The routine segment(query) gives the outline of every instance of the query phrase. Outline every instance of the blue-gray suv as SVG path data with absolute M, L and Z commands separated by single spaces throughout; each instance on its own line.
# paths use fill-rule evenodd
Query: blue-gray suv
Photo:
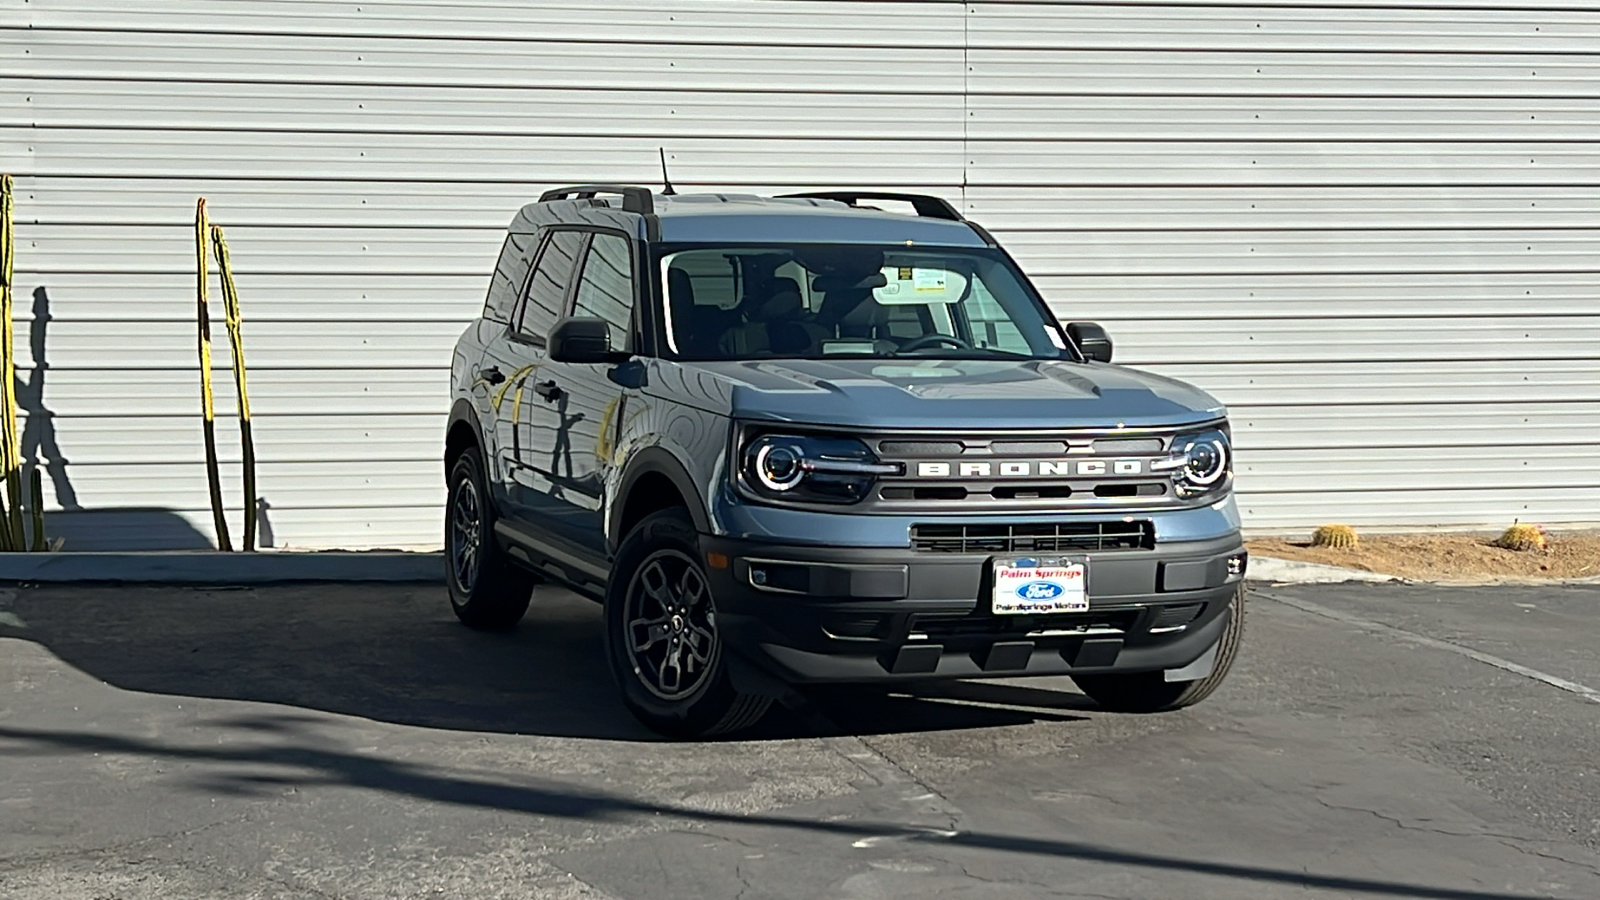
M 1225 408 L 1209 395 L 1174 380 L 1111 365 L 1112 341 L 1092 322 L 1059 324 L 1026 276 L 989 233 L 937 197 L 851 190 L 773 197 L 721 194 L 679 195 L 626 185 L 585 185 L 548 191 L 511 222 L 481 317 L 467 328 L 453 352 L 451 412 L 445 444 L 447 580 L 455 614 L 474 628 L 510 628 L 524 615 L 535 583 L 549 579 L 603 602 L 608 659 L 629 710 L 656 731 L 689 738 L 746 729 L 802 682 L 860 683 L 1066 674 L 1103 708 L 1143 712 L 1184 707 L 1212 693 L 1234 660 L 1243 628 L 1245 555 L 1232 490 L 1232 450 Z

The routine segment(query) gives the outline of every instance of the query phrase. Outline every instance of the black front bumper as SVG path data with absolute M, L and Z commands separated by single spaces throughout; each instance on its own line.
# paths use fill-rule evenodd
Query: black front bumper
M 1211 541 L 1156 544 L 1154 548 L 1059 555 L 1088 560 L 1088 612 L 1032 616 L 994 615 L 989 610 L 991 556 L 883 548 L 836 548 L 773 544 L 701 535 L 702 550 L 726 565 L 710 569 L 720 632 L 738 655 L 789 682 L 853 682 L 1145 671 L 1182 668 L 1202 656 L 1222 633 L 1247 562 L 1238 535 Z

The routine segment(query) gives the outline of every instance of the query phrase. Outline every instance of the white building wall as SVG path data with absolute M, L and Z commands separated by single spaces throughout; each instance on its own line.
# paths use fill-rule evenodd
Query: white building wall
M 1064 318 L 1098 318 L 1113 331 L 1120 359 L 1197 382 L 1232 406 L 1246 523 L 1265 530 L 1334 520 L 1391 525 L 1600 521 L 1600 13 L 1551 3 L 1161 4 L 593 0 L 589 2 L 238 0 L 0 0 L 0 168 L 18 175 L 18 341 L 32 452 L 47 462 L 46 489 L 69 548 L 191 545 L 210 540 L 195 364 L 192 209 L 200 194 L 228 232 L 243 301 L 262 494 L 274 544 L 292 547 L 436 547 L 441 515 L 439 452 L 450 345 L 481 302 L 502 228 L 520 204 L 555 183 L 658 180 L 656 147 L 666 145 L 678 186 L 764 191 L 845 185 L 928 190 L 960 202 L 1016 253 Z M 237 428 L 220 423 L 229 472 L 237 473 Z

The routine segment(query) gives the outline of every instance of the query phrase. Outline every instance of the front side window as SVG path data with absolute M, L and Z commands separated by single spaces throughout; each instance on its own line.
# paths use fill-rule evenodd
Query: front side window
M 544 342 L 550 328 L 560 314 L 578 255 L 588 234 L 581 231 L 555 231 L 550 234 L 541 251 L 527 286 L 516 331 L 525 339 L 538 343 Z
M 985 249 L 796 244 L 779 246 L 666 246 L 659 257 L 664 292 L 663 303 L 669 353 L 681 359 L 733 360 L 772 358 L 885 357 L 924 358 L 1070 358 L 1056 323 L 1003 253 Z
M 572 315 L 601 318 L 611 327 L 611 349 L 618 351 L 630 350 L 634 298 L 633 273 L 629 240 L 617 235 L 601 233 L 595 235 L 591 243 L 576 290 Z

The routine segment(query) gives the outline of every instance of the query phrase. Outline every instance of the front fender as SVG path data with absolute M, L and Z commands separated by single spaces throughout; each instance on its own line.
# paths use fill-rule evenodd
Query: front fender
M 654 474 L 663 476 L 670 481 L 684 501 L 696 529 L 702 533 L 708 532 L 711 528 L 703 492 L 689 472 L 688 467 L 670 451 L 660 445 L 643 448 L 629 459 L 619 480 L 616 495 L 609 504 L 606 527 L 607 539 L 613 550 L 622 537 L 622 522 L 629 496 L 641 479 Z

